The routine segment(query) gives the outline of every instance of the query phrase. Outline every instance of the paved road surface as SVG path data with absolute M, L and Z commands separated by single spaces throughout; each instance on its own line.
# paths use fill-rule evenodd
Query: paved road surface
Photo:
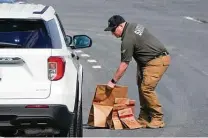
M 112 37 L 111 34 L 104 32 L 103 30 L 107 24 L 107 19 L 114 14 L 122 14 L 127 20 L 140 23 L 144 25 L 164 43 L 171 54 L 172 58 L 172 63 L 169 69 L 157 87 L 159 98 L 164 108 L 165 118 L 167 125 L 165 128 L 155 130 L 143 129 L 127 131 L 118 131 L 99 129 L 84 129 L 84 136 L 91 137 L 96 136 L 111 137 L 115 136 L 118 137 L 122 136 L 127 137 L 133 136 L 137 137 L 142 136 L 208 136 L 208 94 L 207 90 L 208 74 L 208 24 L 201 23 L 193 20 L 187 20 L 191 17 L 208 20 L 207 0 L 119 0 L 35 0 L 28 0 L 31 2 L 52 5 L 58 12 L 68 34 L 86 34 L 93 38 L 93 47 L 89 49 L 85 49 L 79 53 L 85 71 L 84 78 L 83 110 L 84 114 L 84 124 L 87 121 L 89 110 L 96 84 L 101 83 L 106 83 L 111 78 L 119 63 L 120 59 L 120 40 Z M 129 97 L 138 100 L 138 95 L 135 80 L 136 63 L 132 62 L 126 73 L 120 82 L 120 84 L 129 86 Z M 139 103 L 137 100 L 137 115 L 139 112 Z

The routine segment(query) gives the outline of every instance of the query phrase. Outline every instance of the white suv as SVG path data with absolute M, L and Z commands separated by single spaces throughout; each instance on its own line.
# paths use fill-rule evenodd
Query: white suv
M 91 47 L 92 43 L 91 38 L 85 35 L 74 35 L 73 37 L 66 35 L 64 29 L 58 16 L 53 7 L 39 4 L 0 4 L 0 136 L 39 136 L 43 135 L 52 136 L 82 136 L 82 91 L 83 69 L 82 65 L 79 63 L 79 59 L 73 51 L 73 49 Z

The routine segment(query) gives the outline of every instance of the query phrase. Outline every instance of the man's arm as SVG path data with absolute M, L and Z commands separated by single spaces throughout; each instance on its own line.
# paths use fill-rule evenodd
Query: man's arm
M 131 60 L 132 60 L 133 52 L 134 47 L 133 42 L 132 40 L 126 39 L 128 40 L 124 40 L 121 45 L 121 61 L 119 66 L 113 78 L 117 83 L 121 77 L 122 77 L 126 70 Z
M 118 82 L 125 72 L 128 67 L 129 63 L 130 62 L 121 62 L 113 78 L 116 82 Z
M 120 81 L 119 80 L 123 75 L 128 67 L 129 63 L 130 62 L 121 62 L 112 80 L 109 81 L 108 84 L 109 87 L 114 88 L 116 84 L 116 82 Z
M 121 61 L 119 66 L 115 74 L 112 79 L 112 80 L 109 81 L 108 84 L 109 87 L 114 88 L 115 85 L 123 75 L 125 72 L 129 64 L 129 63 L 132 59 L 134 46 L 132 40 L 128 39 L 127 39 L 123 41 L 121 45 Z

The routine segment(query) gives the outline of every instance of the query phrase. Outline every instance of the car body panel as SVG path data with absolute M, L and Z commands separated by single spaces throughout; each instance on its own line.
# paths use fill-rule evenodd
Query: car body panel
M 12 58 L 18 57 L 24 61 L 24 63 L 12 64 L 0 64 L 0 99 L 6 99 L 10 98 L 13 99 L 20 98 L 24 99 L 27 98 L 31 99 L 38 98 L 47 98 L 50 94 L 50 90 L 51 82 L 47 77 L 47 60 L 51 55 L 51 50 L 47 49 L 15 49 L 17 50 L 11 49 L 1 49 L 0 52 L 0 58 L 1 60 L 5 60 L 5 59 L 9 60 Z

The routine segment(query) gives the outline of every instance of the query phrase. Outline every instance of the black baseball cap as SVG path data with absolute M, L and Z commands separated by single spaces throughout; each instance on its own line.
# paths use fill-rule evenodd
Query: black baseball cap
M 110 31 L 114 28 L 120 25 L 120 24 L 125 22 L 125 20 L 122 16 L 118 15 L 113 15 L 113 16 L 109 18 L 108 22 L 108 26 L 105 30 L 104 28 L 104 31 Z

